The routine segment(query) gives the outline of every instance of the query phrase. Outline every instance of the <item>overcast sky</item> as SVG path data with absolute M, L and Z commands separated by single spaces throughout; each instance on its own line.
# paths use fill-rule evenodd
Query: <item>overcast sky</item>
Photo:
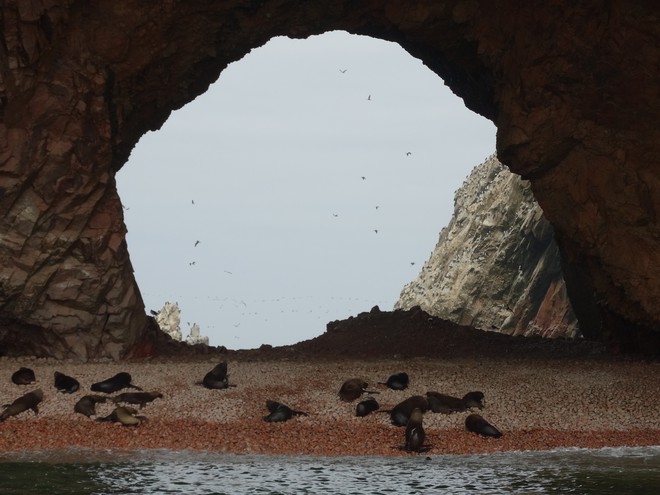
M 196 321 L 212 343 L 233 349 L 290 344 L 323 334 L 327 322 L 355 315 L 376 305 L 391 311 L 404 285 L 415 278 L 437 242 L 439 233 L 452 216 L 454 193 L 474 167 L 495 151 L 495 127 L 491 122 L 469 111 L 436 75 L 396 44 L 337 31 L 303 40 L 276 38 L 227 68 L 207 92 L 172 115 L 160 130 L 143 136 L 116 179 L 128 229 L 127 241 L 135 274 L 148 311 L 160 309 L 166 301 L 177 302 L 181 310 L 183 336 Z

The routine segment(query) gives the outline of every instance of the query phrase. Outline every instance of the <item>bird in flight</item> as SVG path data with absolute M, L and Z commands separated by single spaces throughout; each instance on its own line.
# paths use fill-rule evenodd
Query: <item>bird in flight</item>
M 194 245 L 195 248 L 200 242 L 201 241 L 197 240 Z
M 371 101 L 371 96 L 369 93 L 367 100 L 370 101 Z
M 196 264 L 196 261 L 193 261 L 188 264 L 191 266 L 192 266 Z
M 374 231 L 377 235 L 378 232 L 378 229 L 374 229 Z
M 347 71 L 347 69 L 340 69 L 338 70 L 342 73 L 346 73 Z
M 405 153 L 407 154 L 405 155 L 409 156 L 413 153 L 409 151 Z
M 362 181 L 363 180 L 366 180 L 366 177 L 365 176 L 361 176 Z
M 333 217 L 338 217 L 338 214 L 333 213 Z
M 193 206 L 194 204 L 195 206 L 195 201 L 194 200 L 191 201 Z

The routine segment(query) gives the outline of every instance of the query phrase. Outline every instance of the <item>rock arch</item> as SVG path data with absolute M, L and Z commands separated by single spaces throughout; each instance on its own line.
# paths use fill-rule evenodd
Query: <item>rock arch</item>
M 659 106 L 660 27 L 652 1 L 527 2 L 474 0 L 420 1 L 308 2 L 282 0 L 160 1 L 5 0 L 0 11 L 0 212 L 0 342 L 6 352 L 19 349 L 42 355 L 116 358 L 150 352 L 149 322 L 133 275 L 124 238 L 126 229 L 113 178 L 142 134 L 159 128 L 171 113 L 206 90 L 224 67 L 276 35 L 302 37 L 336 29 L 395 41 L 437 73 L 470 108 L 498 125 L 498 157 L 514 171 L 531 181 L 534 193 L 555 229 L 564 262 L 568 289 L 583 332 L 590 337 L 607 339 L 618 349 L 658 351 L 660 319 L 660 227 Z

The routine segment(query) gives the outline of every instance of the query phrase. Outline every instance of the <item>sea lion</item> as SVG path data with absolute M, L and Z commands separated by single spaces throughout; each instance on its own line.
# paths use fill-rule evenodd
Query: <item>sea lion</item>
M 43 392 L 40 388 L 27 393 L 13 401 L 11 404 L 5 406 L 5 408 L 1 414 L 0 412 L 0 421 L 3 421 L 12 416 L 15 416 L 30 409 L 34 411 L 35 415 L 38 414 L 38 404 L 43 400 Z
M 501 432 L 482 417 L 478 414 L 471 414 L 466 417 L 465 424 L 466 429 L 471 432 L 476 433 L 483 436 L 488 436 L 498 438 L 502 436 Z
M 22 367 L 13 373 L 11 377 L 11 381 L 15 384 L 20 385 L 26 385 L 35 383 L 36 381 L 35 373 L 31 368 Z
M 80 385 L 78 381 L 74 378 L 66 375 L 55 370 L 54 375 L 54 381 L 55 387 L 59 392 L 66 393 L 74 393 L 79 389 Z
M 356 416 L 363 417 L 379 409 L 379 405 L 374 397 L 370 396 L 358 403 L 356 407 Z
M 418 408 L 414 408 L 411 413 L 406 426 L 405 435 L 405 444 L 404 449 L 409 452 L 423 452 L 429 450 L 429 448 L 424 446 L 425 434 L 423 426 L 423 412 Z
M 405 372 L 402 372 L 391 375 L 386 382 L 379 382 L 379 384 L 382 384 L 393 390 L 404 390 L 408 387 L 409 381 L 409 375 Z
M 345 401 L 350 402 L 360 397 L 364 392 L 369 393 L 376 394 L 380 392 L 367 390 L 368 384 L 363 380 L 359 378 L 353 378 L 345 381 L 342 385 L 340 389 L 338 394 L 341 400 Z
M 299 415 L 308 416 L 308 414 L 301 411 L 293 410 L 289 407 L 281 403 L 270 400 L 266 400 L 266 406 L 270 413 L 262 419 L 267 422 L 279 422 L 286 421 L 290 419 L 295 415 Z
M 128 393 L 123 393 L 111 399 L 115 403 L 123 403 L 134 404 L 139 405 L 140 409 L 148 403 L 158 398 L 162 398 L 163 397 L 162 393 L 158 392 L 126 392 Z
M 225 389 L 231 386 L 228 382 L 227 366 L 227 362 L 221 362 L 205 375 L 202 381 L 203 386 L 210 389 Z
M 137 412 L 134 408 L 128 407 L 116 407 L 108 416 L 101 418 L 97 418 L 95 421 L 120 423 L 124 426 L 138 426 L 142 420 L 146 420 L 147 418 L 143 416 L 136 416 Z
M 467 409 L 473 408 L 483 409 L 484 407 L 483 400 L 484 402 L 484 393 L 480 391 L 472 391 L 467 393 L 463 396 L 463 400 L 465 405 Z
M 114 376 L 103 381 L 92 384 L 90 389 L 93 391 L 107 393 L 113 393 L 124 388 L 133 388 L 138 390 L 142 390 L 141 388 L 132 384 L 132 378 L 130 374 L 126 372 L 120 372 Z
M 482 399 L 483 401 L 483 392 L 468 392 L 463 398 L 459 398 L 436 392 L 430 391 L 426 393 L 431 410 L 436 413 L 450 414 L 454 412 L 462 412 L 474 407 L 481 409 L 483 408 Z
M 98 403 L 105 403 L 108 398 L 104 396 L 96 395 L 86 395 L 79 399 L 74 406 L 74 411 L 89 417 L 96 415 L 95 406 Z
M 429 410 L 429 404 L 427 398 L 417 395 L 408 398 L 398 404 L 389 411 L 382 411 L 385 412 L 390 412 L 391 423 L 396 426 L 406 426 L 411 415 L 414 409 L 418 409 L 423 413 Z

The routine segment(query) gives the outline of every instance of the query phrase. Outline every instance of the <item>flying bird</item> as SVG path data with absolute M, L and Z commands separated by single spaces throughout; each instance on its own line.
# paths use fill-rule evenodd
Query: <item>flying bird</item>
M 371 95 L 368 95 L 368 96 L 367 100 L 370 101 L 371 101 Z
M 374 229 L 374 231 L 377 235 L 378 232 L 378 229 Z
M 366 177 L 365 176 L 361 176 L 362 181 L 363 180 L 366 180 Z
M 342 73 L 346 73 L 347 71 L 347 69 L 340 69 L 338 70 Z
M 200 242 L 201 241 L 197 240 L 194 245 L 195 248 Z
M 412 154 L 409 150 L 407 153 L 406 151 L 406 155 L 409 156 Z
M 196 264 L 196 261 L 193 261 L 188 264 L 191 266 L 192 266 Z
M 193 200 L 191 201 L 193 205 L 195 205 L 195 201 Z
M 333 213 L 333 217 L 338 217 L 338 214 Z

